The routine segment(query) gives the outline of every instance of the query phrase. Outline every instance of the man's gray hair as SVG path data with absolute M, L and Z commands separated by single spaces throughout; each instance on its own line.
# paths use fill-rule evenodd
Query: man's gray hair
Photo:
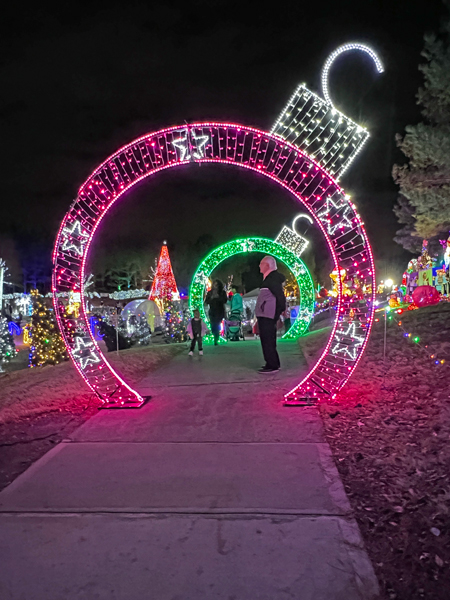
M 264 257 L 264 259 L 270 267 L 271 270 L 276 270 L 277 268 L 277 264 L 275 258 L 272 256 L 267 255 L 267 256 Z

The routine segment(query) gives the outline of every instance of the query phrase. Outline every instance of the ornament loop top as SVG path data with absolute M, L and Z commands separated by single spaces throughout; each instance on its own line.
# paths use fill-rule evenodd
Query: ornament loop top
M 334 106 L 329 95 L 328 82 L 328 76 L 330 68 L 337 57 L 341 54 L 348 51 L 358 50 L 366 53 L 373 59 L 378 73 L 384 72 L 384 68 L 377 54 L 369 47 L 365 45 L 357 43 L 349 43 L 339 47 L 327 58 L 322 71 L 322 86 L 323 96 L 328 105 Z
M 307 220 L 310 224 L 311 225 L 313 224 L 313 220 L 308 214 L 304 213 L 300 213 L 293 219 L 292 226 L 292 230 L 298 234 L 299 235 L 300 235 L 298 231 L 296 229 L 295 225 L 297 221 L 298 220 L 302 218 Z

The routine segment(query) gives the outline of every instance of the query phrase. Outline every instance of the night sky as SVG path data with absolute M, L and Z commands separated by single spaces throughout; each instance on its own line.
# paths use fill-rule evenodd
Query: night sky
M 50 10 L 35 3 L 30 10 L 12 3 L 1 18 L 1 87 L 0 108 L 2 168 L 2 217 L 0 223 L 0 246 L 11 248 L 13 240 L 22 257 L 30 247 L 49 253 L 60 221 L 81 184 L 96 166 L 122 145 L 147 132 L 192 120 L 223 120 L 269 129 L 299 82 L 320 93 L 320 70 L 329 53 L 342 43 L 357 41 L 371 45 L 380 55 L 387 71 L 378 77 L 369 59 L 349 53 L 334 64 L 330 77 L 332 100 L 344 113 L 369 129 L 372 138 L 341 181 L 363 216 L 379 268 L 379 278 L 400 273 L 410 256 L 391 240 L 398 226 L 392 211 L 397 192 L 390 175 L 393 163 L 400 159 L 393 136 L 421 118 L 414 98 L 422 79 L 418 70 L 425 31 L 437 31 L 444 8 L 439 0 L 417 3 L 406 0 L 374 1 L 270 3 L 216 1 L 179 3 L 73 3 Z M 290 223 L 298 209 L 291 196 L 264 178 L 233 168 L 195 164 L 169 171 L 138 185 L 117 204 L 105 221 L 92 250 L 93 257 L 122 248 L 148 249 L 150 262 L 164 238 L 177 259 L 184 246 L 207 234 L 219 244 L 239 235 L 275 236 L 284 224 Z

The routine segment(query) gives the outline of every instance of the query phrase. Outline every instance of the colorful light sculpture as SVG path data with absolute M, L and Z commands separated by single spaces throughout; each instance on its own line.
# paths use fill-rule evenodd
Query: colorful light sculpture
M 208 321 L 204 308 L 204 302 L 205 288 L 213 270 L 222 262 L 228 258 L 240 253 L 257 252 L 262 252 L 273 256 L 281 261 L 291 270 L 295 277 L 300 291 L 299 315 L 294 324 L 284 335 L 282 339 L 295 339 L 304 334 L 307 330 L 314 312 L 314 285 L 310 274 L 304 262 L 293 252 L 278 242 L 264 238 L 251 237 L 233 240 L 213 250 L 200 264 L 193 278 L 189 293 L 189 306 L 192 313 L 195 308 L 200 309 L 201 318 L 206 322 Z
M 167 246 L 166 242 L 164 242 L 161 251 L 149 298 L 149 300 L 155 301 L 161 312 L 163 311 L 165 306 L 174 299 L 179 299 L 179 294 L 172 268 Z
M 290 192 L 309 214 L 323 234 L 337 270 L 345 269 L 349 278 L 357 277 L 375 291 L 373 257 L 363 223 L 353 204 L 334 178 L 341 175 L 362 147 L 368 132 L 302 85 L 296 91 L 270 133 L 238 124 L 207 122 L 171 127 L 147 134 L 122 147 L 95 170 L 80 188 L 59 229 L 53 253 L 53 290 L 55 313 L 69 353 L 80 374 L 107 406 L 141 406 L 144 398 L 117 374 L 99 348 L 92 334 L 86 314 L 83 285 L 87 255 L 97 229 L 106 213 L 121 196 L 144 178 L 152 179 L 159 171 L 192 162 L 225 164 L 247 169 L 269 178 Z M 328 342 L 318 361 L 287 396 L 334 396 L 343 386 L 358 363 L 367 342 L 373 319 L 373 296 L 355 305 L 351 298 L 344 297 L 339 283 L 336 317 Z M 76 346 L 64 332 L 64 313 L 57 299 L 59 293 L 72 291 L 81 293 L 81 308 L 76 331 L 81 331 L 83 346 Z

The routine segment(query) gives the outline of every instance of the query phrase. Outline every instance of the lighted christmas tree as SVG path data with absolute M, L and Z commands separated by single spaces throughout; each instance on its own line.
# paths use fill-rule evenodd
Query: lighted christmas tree
M 43 297 L 39 294 L 38 290 L 31 290 L 31 295 L 33 307 L 33 312 L 31 322 L 31 345 L 29 359 L 29 367 L 42 366 L 48 364 L 55 365 L 68 358 L 65 345 L 59 333 L 54 314 L 46 305 Z
M 13 338 L 9 330 L 8 326 L 8 322 L 6 318 L 1 318 L 0 323 L 0 372 L 3 372 L 3 364 L 8 363 L 15 354 L 15 346 Z
M 155 301 L 162 313 L 164 309 L 170 302 L 179 298 L 179 294 L 172 268 L 167 246 L 167 243 L 164 241 L 161 251 L 158 263 L 154 277 L 150 294 L 149 299 Z
M 166 342 L 182 342 L 187 339 L 185 318 L 182 311 L 177 308 L 174 303 L 170 303 L 165 312 L 165 331 L 164 333 Z

